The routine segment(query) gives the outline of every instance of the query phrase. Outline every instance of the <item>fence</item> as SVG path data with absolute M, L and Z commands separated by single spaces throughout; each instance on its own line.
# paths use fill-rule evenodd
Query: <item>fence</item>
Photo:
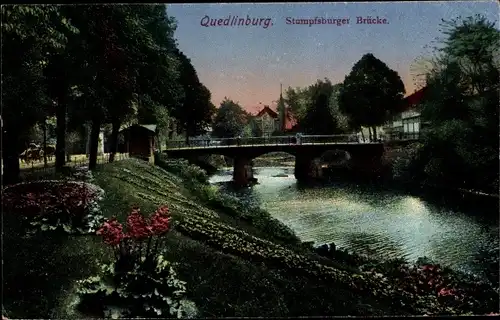
M 225 138 L 215 139 L 191 139 L 188 143 L 184 140 L 173 140 L 167 142 L 167 149 L 192 148 L 205 148 L 239 146 L 254 146 L 277 145 L 313 144 L 350 143 L 365 143 L 360 141 L 356 135 L 348 134 L 342 135 L 304 135 L 299 138 L 295 136 L 280 136 L 258 137 Z
M 20 171 L 21 180 L 29 180 L 38 179 L 44 177 L 54 177 L 59 174 L 55 171 L 55 164 L 52 160 L 45 167 L 43 160 L 42 161 L 32 162 L 27 165 L 21 165 Z M 89 160 L 86 155 L 71 155 L 71 162 L 66 162 L 65 167 L 70 168 L 85 166 L 88 166 Z M 102 154 L 97 156 L 97 164 L 100 165 L 104 164 L 109 163 L 110 154 Z M 130 156 L 126 153 L 116 153 L 114 161 L 118 161 L 128 159 Z

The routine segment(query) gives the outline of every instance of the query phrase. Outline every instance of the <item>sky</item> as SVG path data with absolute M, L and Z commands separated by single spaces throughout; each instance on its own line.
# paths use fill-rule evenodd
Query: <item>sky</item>
M 237 102 L 248 111 L 255 113 L 265 105 L 274 106 L 280 94 L 280 82 L 284 87 L 306 87 L 325 77 L 336 83 L 342 82 L 353 66 L 364 54 L 370 53 L 387 64 L 392 69 L 398 72 L 405 85 L 407 95 L 415 91 L 412 65 L 418 57 L 431 57 L 435 39 L 444 37 L 440 31 L 441 19 L 449 20 L 454 18 L 482 14 L 498 25 L 499 7 L 497 1 L 480 1 L 449 2 L 347 3 L 199 4 L 169 4 L 166 12 L 177 20 L 177 29 L 175 34 L 179 47 L 191 61 L 201 81 L 212 92 L 212 102 L 218 107 L 225 96 Z M 328 24 L 289 24 L 294 19 L 315 19 Z M 239 21 L 245 22 L 249 18 L 259 25 L 238 25 Z M 360 20 L 374 19 L 377 24 L 356 23 Z M 217 19 L 223 19 L 219 26 Z

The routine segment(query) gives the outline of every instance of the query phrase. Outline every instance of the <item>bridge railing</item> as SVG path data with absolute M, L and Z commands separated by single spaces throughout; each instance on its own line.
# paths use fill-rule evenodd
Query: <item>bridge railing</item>
M 167 142 L 167 149 L 192 148 L 211 148 L 218 147 L 241 146 L 256 146 L 279 145 L 311 144 L 342 143 L 358 143 L 361 141 L 354 135 L 344 134 L 342 135 L 302 135 L 297 142 L 296 136 L 281 136 L 259 137 L 224 138 L 216 139 L 190 139 L 189 143 L 184 140 L 172 140 Z

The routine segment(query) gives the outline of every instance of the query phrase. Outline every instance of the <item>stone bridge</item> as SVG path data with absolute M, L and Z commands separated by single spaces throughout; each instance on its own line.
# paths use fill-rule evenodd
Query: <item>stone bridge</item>
M 247 185 L 253 178 L 251 164 L 253 159 L 267 153 L 276 152 L 284 152 L 295 156 L 295 168 L 294 173 L 297 180 L 302 181 L 321 176 L 321 162 L 317 160 L 330 151 L 344 151 L 350 156 L 346 166 L 367 175 L 372 174 L 377 175 L 382 168 L 382 158 L 384 154 L 384 144 L 380 142 L 362 143 L 347 135 L 333 135 L 331 136 L 303 136 L 298 139 L 293 137 L 245 138 L 206 140 L 191 141 L 189 146 L 183 141 L 174 141 L 170 142 L 165 152 L 172 158 L 178 158 L 193 159 L 202 155 L 215 154 L 226 156 L 234 159 L 233 181 L 239 185 Z

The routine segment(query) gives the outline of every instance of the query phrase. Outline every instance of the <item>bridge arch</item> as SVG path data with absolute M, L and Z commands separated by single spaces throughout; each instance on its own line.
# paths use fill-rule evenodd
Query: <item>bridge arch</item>
M 293 158 L 295 161 L 296 154 L 293 152 L 288 151 L 284 150 L 285 151 L 266 151 L 257 155 L 252 157 L 253 161 L 257 160 L 257 161 L 266 159 L 271 158 Z
M 323 164 L 330 165 L 330 164 L 334 165 L 347 164 L 352 158 L 352 154 L 349 152 L 345 150 L 339 149 L 332 149 L 324 152 L 318 158 L 321 164 Z

